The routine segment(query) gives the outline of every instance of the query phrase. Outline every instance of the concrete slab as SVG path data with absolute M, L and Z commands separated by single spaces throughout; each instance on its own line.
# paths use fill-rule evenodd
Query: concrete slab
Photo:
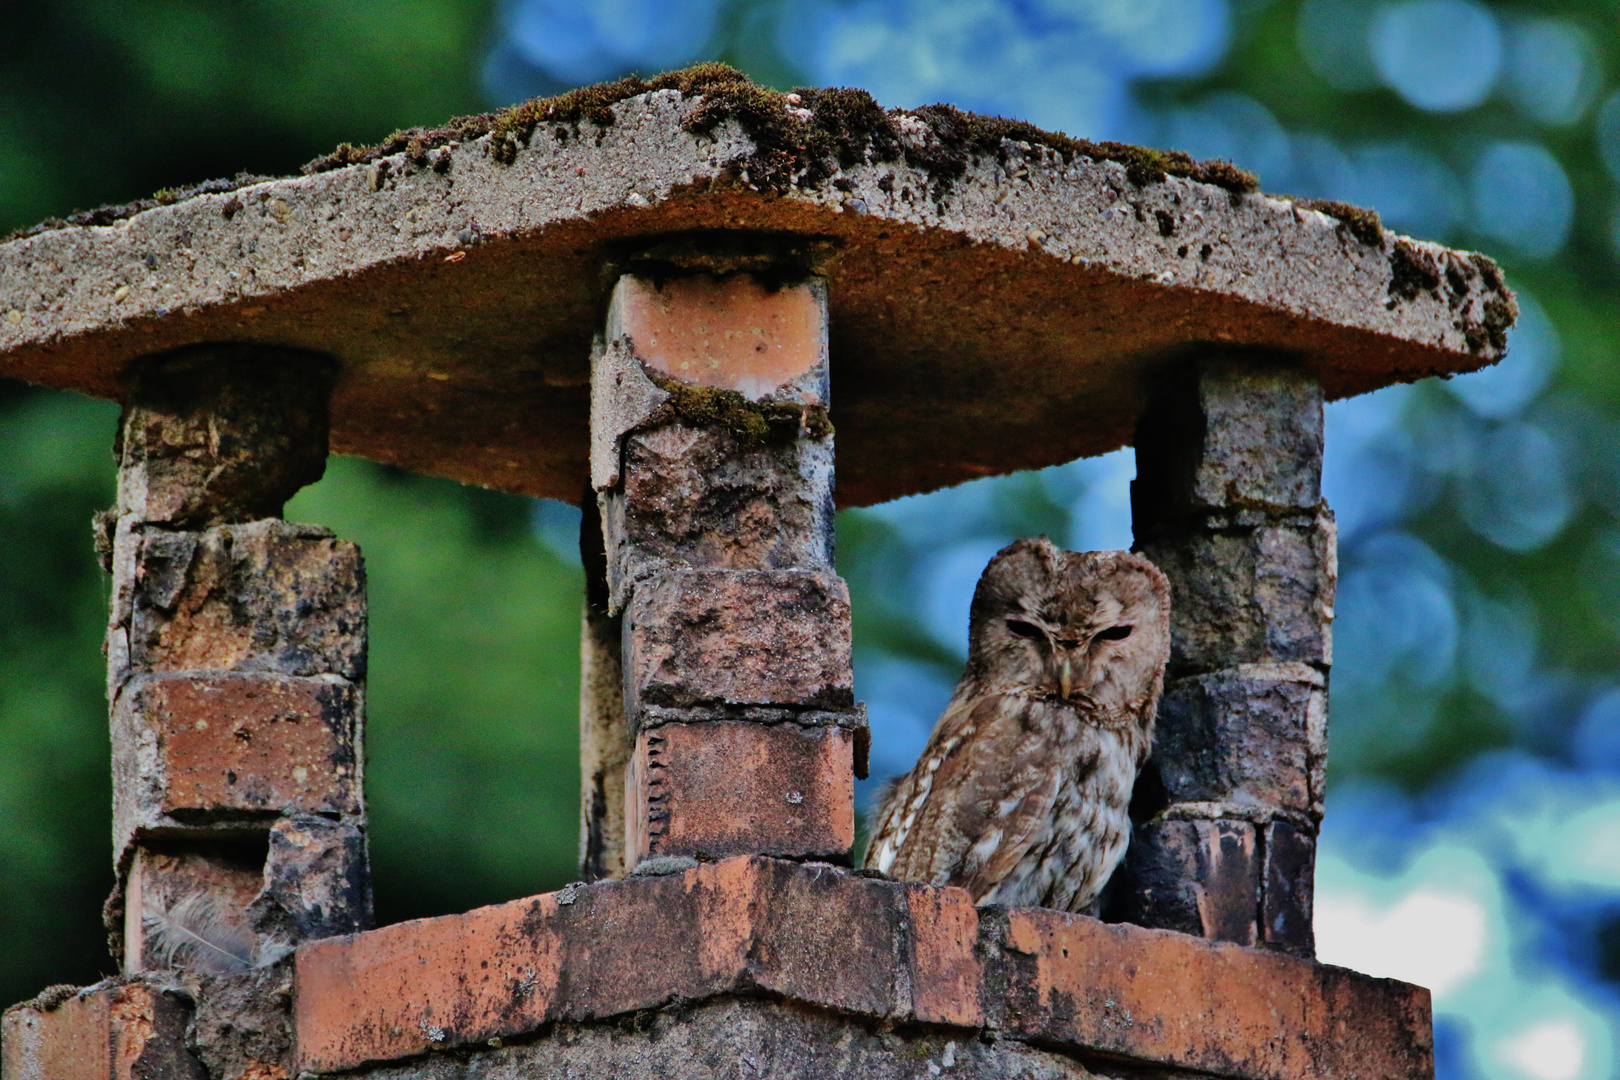
M 829 278 L 840 503 L 863 505 L 980 476 L 1057 463 L 1126 445 L 1152 379 L 1189 350 L 1207 343 L 1268 349 L 1316 374 L 1333 399 L 1420 377 L 1471 370 L 1500 359 L 1516 307 L 1493 262 L 1381 231 L 1368 215 L 1260 195 L 1238 169 L 1124 147 L 1084 143 L 944 108 L 884 113 L 857 91 L 775 94 L 713 65 L 647 82 L 634 80 L 402 137 L 375 151 L 342 150 L 306 176 L 201 188 L 177 200 L 45 227 L 0 244 L 0 375 L 116 399 L 134 358 L 197 343 L 232 340 L 321 351 L 342 362 L 331 427 L 334 450 L 501 489 L 578 501 L 587 484 L 588 345 L 604 319 L 613 272 L 654 239 L 694 231 L 767 233 Z M 704 246 L 675 243 L 658 255 L 680 261 Z

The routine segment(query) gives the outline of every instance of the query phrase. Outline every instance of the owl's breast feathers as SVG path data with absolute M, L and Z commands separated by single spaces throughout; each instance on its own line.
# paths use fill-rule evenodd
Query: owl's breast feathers
M 1103 882 L 1091 883 L 1103 860 L 1109 873 L 1123 852 L 1125 816 L 1133 780 L 1151 741 L 1152 711 L 1129 718 L 1090 717 L 1065 702 L 1021 692 L 984 693 L 964 685 L 942 715 L 918 764 L 890 790 L 876 820 L 864 864 L 900 879 L 964 886 L 976 901 L 1031 904 L 1078 899 L 1076 889 L 1089 894 L 1075 906 L 1083 906 Z M 1051 883 L 1071 870 L 1080 874 L 1072 889 Z

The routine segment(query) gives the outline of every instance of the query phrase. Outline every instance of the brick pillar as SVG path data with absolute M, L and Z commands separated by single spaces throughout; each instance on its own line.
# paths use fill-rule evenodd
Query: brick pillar
M 629 752 L 624 785 L 624 838 L 587 828 L 586 867 L 621 843 L 627 869 L 652 856 L 715 858 L 750 853 L 846 860 L 853 842 L 853 778 L 865 769 L 865 716 L 853 700 L 849 598 L 846 585 L 832 570 L 833 441 L 827 417 L 828 379 L 825 284 L 812 276 L 766 281 L 749 273 L 671 272 L 652 276 L 625 275 L 615 287 L 606 334 L 594 350 L 592 378 L 592 484 L 598 494 L 605 547 L 605 606 L 586 620 L 588 644 L 621 619 L 624 736 Z
M 1321 499 L 1322 397 L 1316 380 L 1294 369 L 1239 355 L 1212 355 L 1169 378 L 1141 420 L 1136 438 L 1138 477 L 1131 490 L 1137 547 L 1160 566 L 1173 584 L 1172 654 L 1151 763 L 1137 787 L 1137 830 L 1109 914 L 1123 920 L 1310 956 L 1314 951 L 1311 916 L 1315 842 L 1321 818 L 1326 747 L 1326 685 L 1331 656 L 1330 626 L 1337 572 L 1334 519 Z
M 221 971 L 270 962 L 299 941 L 363 929 L 371 922 L 361 778 L 366 632 L 365 574 L 358 549 L 321 527 L 286 523 L 279 516 L 288 497 L 324 473 L 332 367 L 323 358 L 271 349 L 214 345 L 138 364 L 120 425 L 118 505 L 103 519 L 113 585 L 107 649 L 114 785 L 114 855 L 119 881 L 107 914 L 126 972 L 167 965 Z

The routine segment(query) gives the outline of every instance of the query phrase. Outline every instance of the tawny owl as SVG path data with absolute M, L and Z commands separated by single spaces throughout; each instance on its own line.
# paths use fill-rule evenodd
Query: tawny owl
M 965 886 L 977 902 L 1083 911 L 1099 895 L 1129 843 L 1128 807 L 1135 779 L 1148 754 L 1169 650 L 1169 587 L 1162 573 L 1145 558 L 1125 551 L 1067 553 L 1042 537 L 1010 544 L 990 562 L 977 587 L 971 608 L 969 657 L 964 674 L 916 766 L 890 789 L 875 820 L 864 865 L 900 879 Z

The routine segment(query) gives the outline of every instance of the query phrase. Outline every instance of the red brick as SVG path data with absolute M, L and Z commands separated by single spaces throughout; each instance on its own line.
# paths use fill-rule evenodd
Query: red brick
M 300 947 L 296 957 L 295 1021 L 300 1069 L 324 1072 L 522 1033 L 558 1019 L 600 1018 L 718 994 L 739 985 L 746 970 L 760 867 L 751 860 L 734 860 L 678 875 L 598 883 L 446 917 L 403 923 L 351 937 L 329 939 Z
M 186 1048 L 185 1039 L 189 1009 L 176 995 L 136 982 L 114 981 L 87 988 L 62 999 L 53 993 L 48 999 L 14 1006 L 5 1013 L 3 1027 L 4 1054 L 0 1059 L 0 1075 L 8 1080 L 206 1080 L 206 1072 Z
M 115 835 L 157 825 L 163 816 L 190 811 L 354 812 L 360 810 L 358 765 L 353 741 L 360 697 L 352 685 L 339 679 L 212 673 L 142 677 L 127 685 L 114 710 Z
M 733 390 L 757 400 L 810 372 L 823 362 L 827 349 L 824 287 L 809 282 L 770 289 L 749 274 L 739 274 L 724 278 L 700 275 L 655 282 L 633 276 L 622 277 L 614 295 L 615 330 L 631 339 L 637 356 L 652 369 L 690 384 Z
M 112 1074 L 112 1037 L 107 993 L 94 991 L 75 995 L 47 1010 L 24 1003 L 6 1010 L 3 1026 L 3 1055 L 0 1060 L 4 1080 L 108 1080 Z
M 846 858 L 854 842 L 854 733 L 841 727 L 719 721 L 689 724 L 668 724 L 639 733 L 626 780 L 626 865 L 631 867 L 648 855 L 686 855 L 714 858 L 745 854 Z
M 648 706 L 751 705 L 842 709 L 854 706 L 848 585 L 833 573 L 810 571 L 681 571 L 638 586 L 626 616 L 625 650 L 627 709 L 633 713 Z
M 1011 1029 L 1045 1040 L 1231 1076 L 1280 1078 L 1353 1077 L 1432 1077 L 1432 1023 L 1428 990 L 1280 954 L 1037 909 L 1013 909 L 1008 912 L 1007 949 L 1034 961 L 1025 971 L 1035 1008 L 1008 1021 Z
M 967 890 L 954 887 L 935 888 L 916 886 L 908 889 L 906 895 L 910 923 L 913 1013 L 918 1022 L 978 1028 L 985 1025 L 983 965 L 976 951 L 980 915 Z
M 747 967 L 749 982 L 763 990 L 835 1010 L 894 1020 L 909 1020 L 912 1010 L 908 942 L 907 886 L 856 877 L 830 866 L 808 866 L 772 860 L 757 860 L 758 873 L 751 909 L 751 939 Z
M 853 1024 L 917 1022 L 958 1026 L 966 1039 L 985 1029 L 1064 1050 L 1258 1080 L 1312 1080 L 1323 1075 L 1419 1080 L 1433 1075 L 1428 991 L 1279 954 L 1035 909 L 976 911 L 961 890 L 863 879 L 830 866 L 751 858 L 704 865 L 681 874 L 577 887 L 537 898 L 302 946 L 297 953 L 295 1016 L 300 1069 L 325 1072 L 534 1033 L 555 1020 L 601 1020 L 671 1003 L 758 992 L 850 1017 Z

